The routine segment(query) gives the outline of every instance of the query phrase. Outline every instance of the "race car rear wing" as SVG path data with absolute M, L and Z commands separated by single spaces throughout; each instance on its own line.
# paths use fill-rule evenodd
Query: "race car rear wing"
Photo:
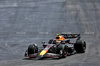
M 77 38 L 81 37 L 80 34 L 60 34 L 65 38 Z

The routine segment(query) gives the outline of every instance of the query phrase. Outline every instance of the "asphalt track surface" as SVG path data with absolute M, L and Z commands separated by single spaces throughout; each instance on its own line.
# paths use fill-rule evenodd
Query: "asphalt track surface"
M 0 0 L 0 66 L 100 66 L 100 24 L 100 0 Z M 37 42 L 38 46 L 42 46 L 41 43 L 42 41 L 46 41 L 46 42 L 50 39 L 55 37 L 56 34 L 60 34 L 58 33 L 80 33 L 81 35 L 82 40 L 84 40 L 87 42 L 87 46 L 86 53 L 82 54 L 77 54 L 61 59 L 47 59 L 41 60 L 24 58 L 24 53 L 28 46 L 29 45 Z

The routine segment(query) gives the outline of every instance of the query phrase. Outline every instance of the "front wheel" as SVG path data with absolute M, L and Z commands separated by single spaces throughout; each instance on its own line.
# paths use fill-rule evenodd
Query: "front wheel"
M 67 46 L 63 45 L 61 45 L 58 47 L 59 51 L 59 58 L 65 58 L 67 56 L 68 52 Z
M 38 48 L 37 45 L 36 47 L 34 43 L 33 45 L 29 45 L 27 52 L 28 52 L 28 56 L 29 56 L 35 53 L 38 53 Z M 33 57 L 28 57 L 31 58 L 35 58 Z
M 62 57 L 65 58 L 67 56 L 68 52 L 68 50 L 66 46 L 63 47 L 63 52 Z

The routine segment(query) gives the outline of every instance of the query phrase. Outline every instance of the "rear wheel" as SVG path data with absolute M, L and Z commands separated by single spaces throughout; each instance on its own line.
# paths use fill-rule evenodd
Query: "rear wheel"
M 86 49 L 86 42 L 81 40 L 77 40 L 74 46 L 75 49 L 77 53 L 85 53 Z

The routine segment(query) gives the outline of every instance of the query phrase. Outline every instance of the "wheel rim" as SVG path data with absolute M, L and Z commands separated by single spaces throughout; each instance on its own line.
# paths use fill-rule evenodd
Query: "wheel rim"
M 84 51 L 86 51 L 86 45 L 84 45 Z
M 64 51 L 64 56 L 67 56 L 67 47 Z
M 86 43 L 84 41 L 84 46 L 83 47 L 85 53 L 86 50 Z

